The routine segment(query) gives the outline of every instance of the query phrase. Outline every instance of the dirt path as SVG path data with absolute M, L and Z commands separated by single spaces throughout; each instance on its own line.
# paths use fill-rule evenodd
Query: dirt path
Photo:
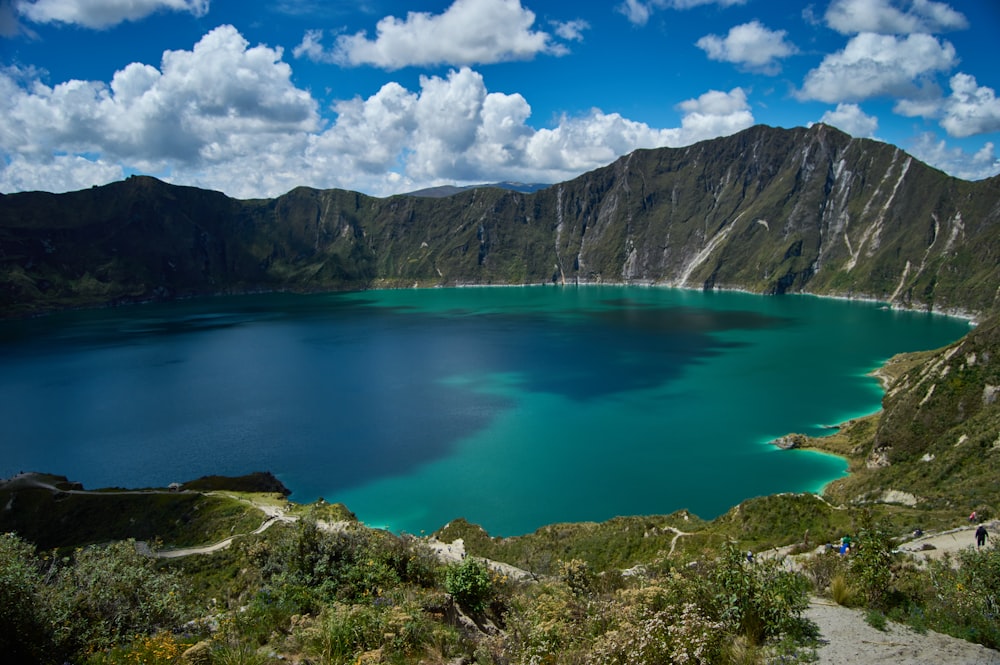
M 904 626 L 889 622 L 884 632 L 874 628 L 867 623 L 861 610 L 845 608 L 825 600 L 813 599 L 805 615 L 819 627 L 821 646 L 817 651 L 819 665 L 1000 665 L 1000 652 L 962 640 L 930 631 L 924 634 L 919 634 Z
M 971 524 L 944 531 L 926 534 L 911 539 L 901 544 L 898 550 L 909 554 L 918 560 L 939 559 L 947 553 L 953 555 L 959 551 L 976 545 L 974 535 L 978 525 Z M 983 523 L 988 533 L 987 547 L 1000 538 L 1000 520 L 991 520 Z

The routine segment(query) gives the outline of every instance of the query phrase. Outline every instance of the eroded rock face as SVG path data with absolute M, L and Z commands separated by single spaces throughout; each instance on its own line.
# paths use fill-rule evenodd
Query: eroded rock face
M 875 469 L 888 467 L 891 464 L 889 456 L 891 449 L 887 447 L 873 449 L 866 460 L 865 465 L 867 469 Z
M 915 507 L 917 505 L 918 501 L 917 497 L 911 493 L 891 489 L 885 491 L 881 497 L 880 501 L 884 503 L 892 503 L 904 505 L 911 507 Z

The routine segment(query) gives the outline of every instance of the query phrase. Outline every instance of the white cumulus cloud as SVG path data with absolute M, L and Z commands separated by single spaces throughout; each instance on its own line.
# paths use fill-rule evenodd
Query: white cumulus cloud
M 952 94 L 944 100 L 941 124 L 951 137 L 965 137 L 977 134 L 1000 131 L 1000 101 L 992 88 L 977 85 L 975 77 L 960 72 L 951 78 L 950 83 Z
M 313 96 L 291 83 L 291 70 L 279 49 L 249 45 L 236 29 L 224 25 L 204 35 L 191 50 L 165 51 L 159 66 L 134 62 L 115 73 L 109 82 L 72 80 L 48 86 L 34 69 L 0 68 L 0 191 L 44 190 L 65 191 L 104 183 L 132 172 L 150 173 L 176 183 L 204 187 L 247 198 L 278 195 L 300 185 L 351 189 L 379 196 L 447 183 L 464 184 L 502 180 L 559 182 L 604 165 L 637 148 L 684 145 L 745 129 L 754 123 L 744 90 L 712 91 L 680 103 L 681 127 L 662 129 L 595 108 L 585 115 L 563 117 L 553 126 L 538 129 L 528 124 L 532 109 L 523 95 L 489 91 L 481 74 L 465 66 L 442 76 L 422 76 L 416 91 L 392 81 L 367 98 L 357 97 L 334 102 L 330 119 L 322 119 Z
M 950 136 L 960 138 L 1000 131 L 1000 102 L 993 88 L 979 85 L 973 76 L 963 73 L 957 73 L 950 78 L 951 94 L 946 97 L 940 95 L 912 100 L 898 100 L 894 107 L 894 112 L 905 116 L 937 119 Z
M 842 34 L 852 34 L 866 32 L 893 34 L 935 33 L 968 28 L 968 22 L 964 15 L 944 3 L 931 0 L 905 0 L 901 2 L 890 0 L 834 0 L 828 7 L 825 17 L 828 25 Z
M 409 12 L 404 20 L 390 15 L 377 22 L 375 38 L 370 38 L 366 32 L 338 36 L 332 49 L 326 49 L 322 44 L 323 32 L 319 30 L 308 31 L 293 53 L 296 57 L 305 57 L 318 62 L 329 62 L 348 66 L 369 65 L 391 70 L 414 65 L 470 65 L 529 59 L 538 54 L 562 55 L 567 52 L 566 46 L 558 42 L 547 32 L 531 29 L 535 22 L 535 14 L 521 5 L 520 0 L 457 0 L 441 14 L 436 15 L 425 12 Z M 584 24 L 580 21 L 555 25 L 557 34 L 570 35 L 570 39 L 579 39 Z
M 837 105 L 836 110 L 824 112 L 820 122 L 836 127 L 853 136 L 861 138 L 873 138 L 878 127 L 878 119 L 865 113 L 858 105 L 841 103 Z
M 138 21 L 158 11 L 176 11 L 187 12 L 197 16 L 204 16 L 209 11 L 209 0 L 17 0 L 15 5 L 18 13 L 29 21 L 37 23 L 60 23 L 78 25 L 95 29 L 104 29 L 125 21 Z
M 926 94 L 926 86 L 933 86 L 932 74 L 951 69 L 957 62 L 955 48 L 948 41 L 942 42 L 928 34 L 914 34 L 903 37 L 871 33 L 861 33 L 850 40 L 843 50 L 826 56 L 818 67 L 809 72 L 798 95 L 800 99 L 810 99 L 833 103 L 845 101 L 858 101 L 873 97 L 883 96 L 905 98 L 916 98 Z
M 36 78 L 24 83 L 24 73 L 9 69 L 0 72 L 0 111 L 5 119 L 0 125 L 0 147 L 4 154 L 42 162 L 58 154 L 101 155 L 93 164 L 126 163 L 135 168 L 154 172 L 168 167 L 182 171 L 240 159 L 254 160 L 258 154 L 275 150 L 275 143 L 286 143 L 289 136 L 317 130 L 319 123 L 316 103 L 307 92 L 293 87 L 290 67 L 281 61 L 281 51 L 261 46 L 251 47 L 232 26 L 223 26 L 206 34 L 190 51 L 165 51 L 160 68 L 134 62 L 114 74 L 111 83 L 72 80 L 49 87 Z M 9 168 L 3 177 L 5 189 L 14 187 Z
M 775 75 L 780 71 L 779 59 L 787 57 L 797 52 L 796 47 L 786 40 L 787 31 L 782 30 L 772 31 L 756 20 L 745 24 L 734 26 L 725 37 L 714 35 L 708 35 L 701 38 L 696 42 L 697 46 L 706 52 L 709 58 L 714 60 L 734 63 L 747 69 Z

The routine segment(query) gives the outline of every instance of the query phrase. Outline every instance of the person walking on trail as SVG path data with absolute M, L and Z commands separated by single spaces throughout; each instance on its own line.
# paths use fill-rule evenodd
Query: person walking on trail
M 980 548 L 984 545 L 988 535 L 987 531 L 983 525 L 980 525 L 975 532 L 975 536 L 977 545 L 977 549 Z

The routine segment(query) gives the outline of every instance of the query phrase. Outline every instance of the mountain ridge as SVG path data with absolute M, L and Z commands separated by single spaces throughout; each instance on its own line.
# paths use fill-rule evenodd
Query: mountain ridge
M 580 177 L 529 194 L 494 188 L 474 188 L 441 199 L 399 195 L 379 199 L 355 192 L 300 187 L 273 199 L 234 200 L 218 192 L 168 184 L 145 175 L 64 195 L 32 192 L 0 195 L 0 308 L 10 317 L 74 306 L 90 306 L 208 294 L 276 290 L 311 291 L 421 285 L 621 282 L 696 288 L 732 288 L 767 294 L 791 292 L 878 299 L 899 306 L 979 315 L 996 309 L 1000 279 L 1000 177 L 972 183 L 947 176 L 888 144 L 851 137 L 829 126 L 785 130 L 760 126 L 686 147 L 637 150 Z

